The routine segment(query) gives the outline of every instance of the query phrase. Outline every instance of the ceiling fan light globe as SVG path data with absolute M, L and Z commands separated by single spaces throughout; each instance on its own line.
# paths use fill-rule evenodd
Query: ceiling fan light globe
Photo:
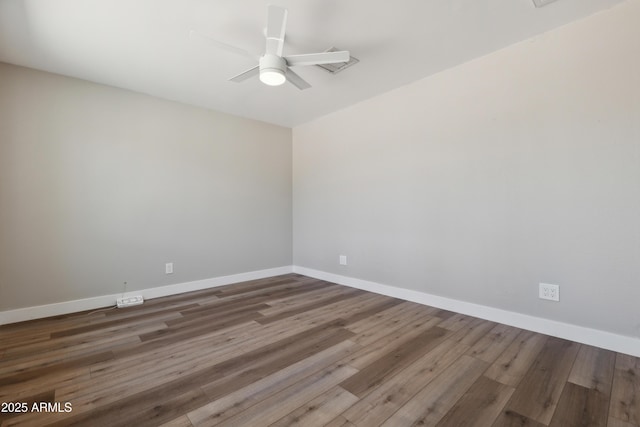
M 287 68 L 286 62 L 283 58 L 276 55 L 266 54 L 261 57 L 259 62 L 260 76 L 260 80 L 265 84 L 272 86 L 278 86 L 284 84 L 286 80 L 285 72 Z
M 260 71 L 260 78 L 261 82 L 267 85 L 272 86 L 279 86 L 285 83 L 286 79 L 285 75 L 283 71 L 279 69 L 264 69 Z

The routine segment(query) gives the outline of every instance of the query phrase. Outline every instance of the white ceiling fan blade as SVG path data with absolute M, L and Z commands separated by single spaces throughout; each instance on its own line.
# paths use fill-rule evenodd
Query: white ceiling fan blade
M 287 16 L 287 10 L 277 6 L 269 5 L 268 10 L 266 34 L 266 54 L 271 54 L 273 55 L 282 56 L 285 33 Z
M 229 81 L 237 82 L 241 82 L 248 79 L 249 78 L 259 75 L 259 65 L 256 65 L 256 66 L 237 75 L 229 79 Z
M 294 55 L 286 56 L 284 58 L 289 66 L 310 65 L 341 63 L 348 62 L 350 58 L 350 55 L 348 51 L 337 51 L 335 52 L 328 52 L 308 54 Z
M 198 32 L 194 30 L 189 31 L 189 36 L 194 39 L 197 39 L 212 45 L 220 49 L 233 53 L 254 59 L 256 59 L 258 56 L 251 53 L 243 49 L 217 40 L 211 37 Z
M 303 79 L 296 73 L 290 69 L 286 69 L 286 79 L 300 90 L 303 90 L 311 87 L 311 85 Z

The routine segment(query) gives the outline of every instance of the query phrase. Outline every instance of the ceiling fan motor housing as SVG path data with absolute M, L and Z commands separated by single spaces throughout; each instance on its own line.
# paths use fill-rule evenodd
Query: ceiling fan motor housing
M 285 74 L 287 65 L 285 59 L 279 56 L 271 54 L 265 54 L 259 59 L 260 79 L 263 83 L 270 85 L 275 86 L 285 83 L 286 79 Z

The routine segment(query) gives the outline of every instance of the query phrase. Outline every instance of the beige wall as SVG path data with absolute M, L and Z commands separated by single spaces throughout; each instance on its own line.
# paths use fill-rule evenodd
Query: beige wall
M 295 265 L 635 337 L 640 337 L 640 27 L 640 2 L 634 1 L 367 101 L 294 129 L 293 136 L 294 188 L 294 261 Z M 554 303 L 537 299 L 538 282 L 560 284 L 561 302 Z M 347 254 L 349 265 L 338 266 L 338 255 Z
M 0 63 L 0 311 L 122 292 L 125 280 L 129 291 L 281 266 L 291 265 L 291 130 L 82 81 Z M 164 275 L 165 262 L 174 262 L 174 275 Z

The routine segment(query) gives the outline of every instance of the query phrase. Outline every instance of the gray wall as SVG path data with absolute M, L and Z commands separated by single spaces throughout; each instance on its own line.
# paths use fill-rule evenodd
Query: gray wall
M 640 53 L 640 2 L 629 3 L 367 101 L 294 129 L 294 265 L 636 337 L 640 336 Z M 555 303 L 537 299 L 539 281 L 560 285 L 561 302 Z M 348 266 L 337 265 L 340 253 L 348 256 Z
M 292 262 L 291 206 L 291 130 L 82 81 L 0 63 L 0 310 L 19 308 L 122 292 L 124 282 L 133 290 L 288 265 Z M 174 262 L 174 275 L 164 275 L 164 263 Z

